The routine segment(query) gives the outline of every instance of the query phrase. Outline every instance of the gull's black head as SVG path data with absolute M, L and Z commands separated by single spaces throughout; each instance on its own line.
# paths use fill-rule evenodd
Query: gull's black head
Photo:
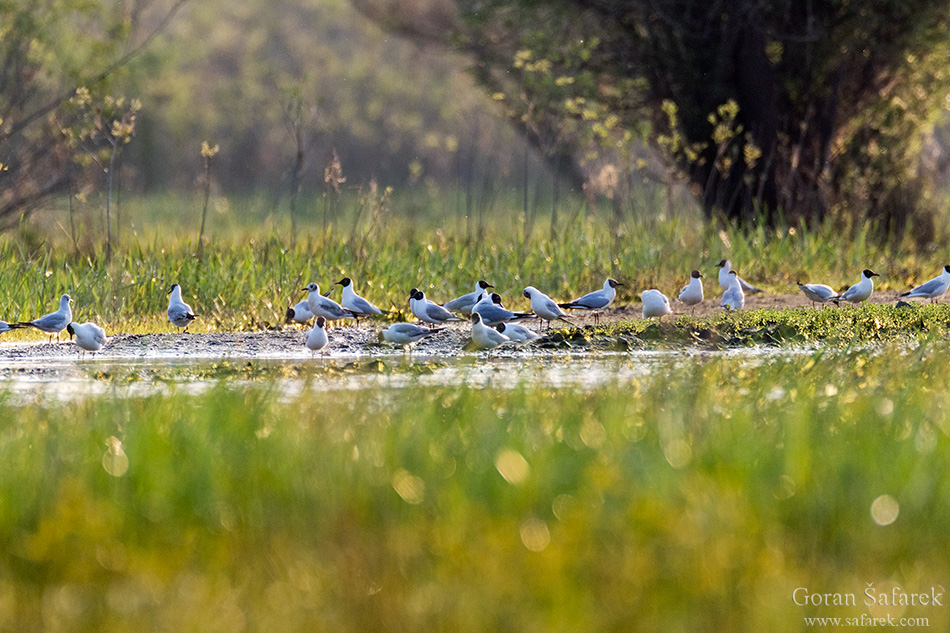
M 491 299 L 494 304 L 501 305 L 501 298 L 499 294 L 497 293 L 492 293 L 491 295 Z
M 175 289 L 180 287 L 179 284 L 176 283 L 171 286 L 166 294 L 169 295 L 173 292 L 174 292 Z
M 624 284 L 614 279 L 610 278 L 607 281 L 611 288 L 615 288 L 619 286 L 623 286 Z
M 290 322 L 294 319 L 295 315 L 295 311 L 293 307 L 291 307 L 287 309 L 285 316 L 285 322 Z
M 944 268 L 945 271 L 949 273 L 950 273 L 950 265 L 945 265 Z
M 494 288 L 494 286 L 490 284 L 486 281 L 481 279 L 478 283 L 478 285 L 481 289 Z
M 863 272 L 863 275 L 868 278 L 875 276 L 880 276 L 880 275 L 874 272 L 869 269 L 865 269 Z
M 531 298 L 531 294 L 529 290 L 526 288 L 523 293 L 523 296 L 526 298 Z
M 723 259 L 716 265 L 721 268 L 726 266 L 728 264 L 728 260 Z
M 498 325 L 497 325 L 495 329 L 500 333 L 504 333 L 506 328 L 506 324 L 502 323 Z
M 319 316 L 316 321 L 316 325 L 320 328 L 324 328 L 326 324 L 326 320 L 323 316 Z
M 336 282 L 335 286 L 336 285 L 340 285 L 345 288 L 350 285 L 352 283 L 350 278 L 349 277 L 345 277 L 340 280 L 341 281 Z
M 73 337 L 75 333 L 72 325 L 71 323 L 67 325 L 66 329 L 71 339 Z
M 699 270 L 693 270 L 691 274 L 691 278 L 700 278 L 703 276 Z
M 472 322 L 473 324 L 477 324 L 481 321 L 481 317 L 478 313 L 474 312 L 473 312 L 471 316 Z

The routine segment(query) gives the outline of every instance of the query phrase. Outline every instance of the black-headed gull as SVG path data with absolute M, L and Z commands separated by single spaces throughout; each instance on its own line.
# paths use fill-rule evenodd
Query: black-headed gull
M 504 323 L 497 325 L 495 329 L 515 342 L 526 343 L 541 338 L 539 334 L 524 326 L 516 323 Z
M 169 321 L 179 329 L 183 328 L 186 332 L 188 327 L 197 317 L 190 306 L 182 300 L 182 291 L 180 285 L 176 283 L 172 285 L 169 291 L 169 302 L 167 310 L 167 314 Z
M 486 325 L 482 321 L 481 316 L 474 311 L 471 316 L 472 322 L 472 339 L 476 347 L 483 350 L 492 349 L 506 343 L 511 342 L 511 339 L 495 329 Z
M 818 303 L 825 304 L 831 301 L 837 296 L 837 292 L 832 288 L 825 284 L 804 284 L 797 282 L 798 286 L 805 295 L 813 304 Z
M 702 275 L 699 270 L 692 270 L 689 282 L 682 289 L 678 296 L 678 300 L 694 309 L 696 305 L 702 302 L 704 298 L 703 288 L 701 279 Z
M 379 336 L 382 341 L 408 347 L 424 338 L 440 332 L 444 328 L 426 328 L 410 323 L 395 323 L 380 332 Z
M 479 299 L 480 295 L 484 293 L 490 288 L 494 288 L 494 286 L 483 280 L 479 280 L 475 285 L 475 291 L 463 295 L 444 304 L 444 307 L 448 310 L 461 313 L 467 316 L 471 314 L 473 308 Z
M 731 261 L 725 259 L 720 261 L 718 265 L 720 268 L 718 279 L 721 288 L 725 291 L 730 284 L 729 275 L 732 269 Z M 739 282 L 744 294 L 753 294 L 761 292 L 761 290 L 753 286 L 740 277 Z
M 873 292 L 873 282 L 872 277 L 881 275 L 874 272 L 869 269 L 865 269 L 862 273 L 860 282 L 850 287 L 845 291 L 832 299 L 837 303 L 839 301 L 847 301 L 853 304 L 857 304 L 866 300 L 870 297 Z
M 614 279 L 608 277 L 605 281 L 602 289 L 587 294 L 570 302 L 557 304 L 562 308 L 587 310 L 592 311 L 594 315 L 595 323 L 599 320 L 599 311 L 608 307 L 614 300 L 616 296 L 616 287 L 624 285 Z
M 672 313 L 672 311 L 669 300 L 663 293 L 656 289 L 649 289 L 641 292 L 641 298 L 643 305 L 643 309 L 642 314 L 644 319 L 652 317 L 661 317 Z
M 360 316 L 374 316 L 389 313 L 382 310 L 378 307 L 356 293 L 352 280 L 348 277 L 344 277 L 336 284 L 342 286 L 342 299 L 340 304 L 343 308 L 352 312 L 356 317 L 357 323 Z
M 50 334 L 50 343 L 54 334 L 59 338 L 60 334 L 72 321 L 72 312 L 70 307 L 71 299 L 68 294 L 63 294 L 60 299 L 59 308 L 55 312 L 49 313 L 35 320 L 26 322 L 19 322 L 10 326 L 11 330 L 23 327 L 34 327 L 46 333 Z
M 950 265 L 945 265 L 940 275 L 914 288 L 910 291 L 901 294 L 902 297 L 911 298 L 918 297 L 931 299 L 931 302 L 938 302 L 941 297 L 945 294 L 950 286 Z
M 488 326 L 493 326 L 513 320 L 528 318 L 533 318 L 535 314 L 522 312 L 515 312 L 505 309 L 502 304 L 500 295 L 496 293 L 483 294 L 481 299 L 472 308 L 471 313 L 477 313 L 481 315 L 483 323 Z
M 319 286 L 315 283 L 310 283 L 302 290 L 308 293 L 308 305 L 311 312 L 318 317 L 323 317 L 327 322 L 349 318 L 355 318 L 355 314 L 344 308 L 337 302 L 321 294 Z
M 292 322 L 303 324 L 309 322 L 315 316 L 309 307 L 309 299 L 303 299 L 294 306 L 287 309 L 285 322 L 288 323 Z
M 94 352 L 99 351 L 107 342 L 107 338 L 105 330 L 96 324 L 91 322 L 81 323 L 71 322 L 66 329 L 70 336 L 74 336 L 76 344 L 81 350 Z
M 722 296 L 721 301 L 721 307 L 730 310 L 736 310 L 744 308 L 745 295 L 740 283 L 737 273 L 734 270 L 729 272 L 730 280 L 730 284 Z
M 414 316 L 424 322 L 438 325 L 453 321 L 463 321 L 441 306 L 427 299 L 424 292 L 418 289 L 413 288 L 410 294 L 410 309 Z
M 305 343 L 307 348 L 311 350 L 313 357 L 315 353 L 325 348 L 329 342 L 327 333 L 325 328 L 327 321 L 324 317 L 318 316 L 313 327 L 307 335 Z
M 569 316 L 561 309 L 559 305 L 548 296 L 532 286 L 528 286 L 523 290 L 523 295 L 530 300 L 532 311 L 541 319 L 548 322 L 548 326 L 550 329 L 550 322 L 559 319 L 575 327 L 577 326 L 565 317 Z

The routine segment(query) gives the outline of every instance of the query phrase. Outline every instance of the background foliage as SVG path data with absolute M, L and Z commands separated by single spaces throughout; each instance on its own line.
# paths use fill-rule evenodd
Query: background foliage
M 362 192 L 394 186 L 402 192 L 441 191 L 455 198 L 452 212 L 469 217 L 499 204 L 505 190 L 519 196 L 506 212 L 530 217 L 545 199 L 555 213 L 566 190 L 609 202 L 617 221 L 632 214 L 663 214 L 663 207 L 638 207 L 636 191 L 651 180 L 667 188 L 666 212 L 684 187 L 707 214 L 751 224 L 833 220 L 839 229 L 852 229 L 869 218 L 886 235 L 898 235 L 913 217 L 914 237 L 924 244 L 934 237 L 934 212 L 944 201 L 932 178 L 946 178 L 945 132 L 933 126 L 948 108 L 946 6 L 934 0 L 913 11 L 878 3 L 868 12 L 847 3 L 827 3 L 802 12 L 739 2 L 717 29 L 718 5 L 664 3 L 480 2 L 460 7 L 446 0 L 423 0 L 394 6 L 383 0 L 280 0 L 269 5 L 178 0 L 58 0 L 50 3 L 2 3 L 0 115 L 0 226 L 10 227 L 34 209 L 92 200 L 106 208 L 102 231 L 111 248 L 113 221 L 120 222 L 121 194 L 194 190 L 267 195 L 273 207 L 297 207 L 297 196 L 323 197 L 331 208 L 339 189 Z M 210 166 L 199 153 L 202 141 L 221 148 Z M 81 108 L 74 101 L 77 89 L 89 91 Z M 131 121 L 129 104 L 140 104 Z

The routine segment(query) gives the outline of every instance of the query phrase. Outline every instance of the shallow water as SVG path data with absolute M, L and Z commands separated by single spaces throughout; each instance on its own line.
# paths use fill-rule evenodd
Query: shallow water
M 335 352 L 314 357 L 296 350 L 290 354 L 207 356 L 163 355 L 116 356 L 42 355 L 34 357 L 5 358 L 0 370 L 0 388 L 17 400 L 63 400 L 113 393 L 120 396 L 143 395 L 172 391 L 191 393 L 202 392 L 224 382 L 231 384 L 268 383 L 290 398 L 306 390 L 398 388 L 414 385 L 461 385 L 472 388 L 516 388 L 521 385 L 590 389 L 671 371 L 681 365 L 702 363 L 719 358 L 733 358 L 746 367 L 809 352 L 798 349 L 755 348 L 714 352 L 693 350 L 667 351 L 597 352 L 511 350 L 493 353 L 460 351 L 452 354 L 415 353 L 411 355 L 386 348 L 368 351 Z

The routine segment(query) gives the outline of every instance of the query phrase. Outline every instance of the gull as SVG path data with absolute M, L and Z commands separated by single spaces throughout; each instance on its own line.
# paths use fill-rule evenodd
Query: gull
M 27 322 L 20 322 L 9 325 L 10 329 L 16 329 L 24 327 L 34 327 L 49 334 L 51 343 L 53 333 L 59 338 L 60 334 L 69 324 L 72 320 L 72 312 L 70 307 L 71 299 L 68 294 L 63 294 L 60 299 L 60 304 L 58 310 L 47 314 L 35 320 Z
M 524 290 L 523 295 L 530 300 L 532 309 L 539 318 L 548 322 L 548 326 L 550 329 L 550 321 L 557 319 L 562 320 L 568 324 L 577 327 L 565 317 L 569 316 L 560 308 L 560 306 L 549 297 L 532 286 L 527 286 Z
M 797 282 L 798 286 L 806 296 L 813 304 L 818 303 L 825 304 L 835 298 L 837 294 L 835 290 L 829 286 L 824 284 L 804 284 Z
M 467 316 L 471 314 L 473 308 L 478 301 L 480 296 L 490 288 L 494 288 L 494 286 L 483 280 L 479 280 L 475 285 L 475 291 L 461 296 L 446 303 L 444 307 L 449 310 L 455 312 L 459 312 Z
M 599 311 L 608 307 L 613 301 L 616 295 L 616 287 L 624 284 L 608 277 L 605 282 L 602 289 L 587 294 L 571 302 L 558 304 L 560 308 L 579 309 L 592 311 L 594 316 L 595 324 L 599 321 Z
M 730 284 L 729 276 L 731 269 L 731 261 L 725 259 L 720 261 L 718 265 L 720 268 L 718 279 L 720 285 L 723 290 L 727 290 Z M 739 278 L 740 287 L 745 294 L 753 294 L 761 292 L 761 290 L 749 284 L 741 278 Z
M 865 301 L 870 297 L 873 291 L 873 282 L 872 277 L 880 275 L 866 268 L 862 273 L 862 277 L 860 281 L 832 299 L 836 303 L 843 300 L 855 304 Z
M 410 307 L 412 314 L 422 321 L 427 323 L 439 325 L 451 321 L 463 321 L 441 306 L 427 299 L 423 291 L 413 288 L 410 294 Z
M 736 310 L 744 308 L 745 295 L 740 282 L 740 279 L 735 270 L 729 272 L 730 280 L 730 284 L 722 296 L 721 303 L 721 307 L 730 310 Z
M 489 295 L 483 294 L 481 299 L 473 306 L 471 313 L 477 313 L 481 315 L 481 319 L 484 324 L 488 326 L 494 326 L 511 320 L 515 320 L 534 317 L 533 313 L 517 312 L 513 312 L 504 308 L 501 303 L 501 297 L 496 292 Z
M 100 350 L 107 342 L 107 338 L 105 330 L 96 324 L 91 322 L 82 323 L 72 322 L 67 325 L 66 329 L 70 336 L 75 336 L 76 345 L 83 350 L 83 354 L 87 351 L 95 352 Z
M 907 292 L 901 294 L 902 297 L 912 298 L 915 297 L 930 298 L 932 303 L 937 302 L 947 291 L 950 286 L 950 265 L 945 265 L 940 275 L 919 286 L 918 286 Z
M 483 323 L 481 317 L 478 313 L 473 312 L 471 316 L 472 322 L 472 339 L 477 348 L 485 350 L 494 348 L 511 341 L 511 339 L 495 329 L 488 326 Z
M 645 319 L 656 316 L 661 317 L 672 313 L 672 311 L 668 297 L 658 290 L 654 289 L 642 291 L 641 298 L 643 305 L 643 318 Z
M 0 333 L 7 332 L 17 328 L 12 326 L 8 322 L 4 321 L 0 321 Z
M 310 283 L 303 291 L 308 292 L 308 307 L 313 314 L 318 317 L 322 317 L 327 321 L 331 321 L 356 317 L 355 313 L 342 307 L 339 303 L 321 294 L 319 286 L 315 283 Z
M 286 313 L 286 318 L 285 322 L 307 323 L 315 316 L 309 307 L 309 299 L 303 299 L 294 306 L 289 308 Z
M 368 316 L 389 314 L 367 300 L 356 294 L 352 281 L 349 277 L 345 277 L 336 284 L 343 287 L 341 304 L 343 308 L 348 310 L 354 314 L 358 324 L 359 316 Z
M 696 305 L 702 302 L 704 298 L 703 288 L 701 280 L 702 276 L 699 270 L 693 270 L 688 284 L 683 287 L 678 297 L 678 301 L 690 306 L 694 310 Z
M 184 328 L 186 333 L 188 326 L 198 317 L 193 312 L 191 307 L 182 300 L 181 291 L 181 287 L 176 283 L 171 286 L 169 293 L 170 296 L 167 311 L 167 315 L 170 322 L 178 328 Z
M 381 341 L 385 341 L 391 343 L 408 347 L 426 337 L 440 332 L 444 328 L 424 328 L 411 323 L 396 323 L 391 325 L 386 329 L 381 331 L 379 335 Z
M 541 338 L 540 335 L 526 327 L 515 323 L 503 323 L 496 326 L 496 330 L 509 338 L 512 342 L 526 343 Z
M 328 336 L 325 328 L 327 321 L 323 316 L 318 316 L 313 327 L 308 334 L 305 343 L 307 348 L 311 350 L 313 357 L 317 351 L 326 347 L 328 343 Z

